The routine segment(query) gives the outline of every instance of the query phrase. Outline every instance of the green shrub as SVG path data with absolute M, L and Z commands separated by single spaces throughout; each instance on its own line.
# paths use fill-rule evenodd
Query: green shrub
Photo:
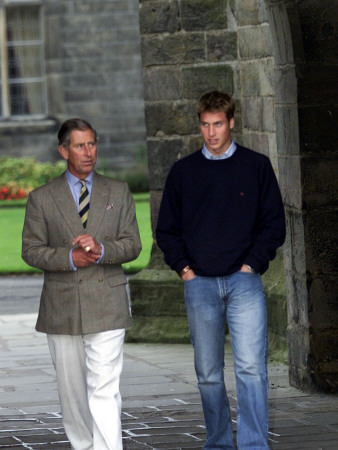
M 66 168 L 66 162 L 62 160 L 55 163 L 45 162 L 39 162 L 32 158 L 26 157 L 20 158 L 0 157 L 0 188 L 7 188 L 13 193 L 13 197 L 20 197 L 16 194 L 22 189 L 26 195 L 33 189 L 59 176 Z M 118 172 L 112 172 L 107 168 L 107 164 L 102 163 L 99 172 L 116 179 L 127 182 L 130 189 L 133 193 L 149 192 L 149 179 L 146 161 L 142 161 L 137 163 L 135 167 L 127 170 L 122 170 Z
M 38 162 L 32 158 L 20 158 L 0 157 L 0 187 L 9 186 L 16 186 L 18 189 L 21 188 L 28 191 L 37 187 L 60 175 L 65 170 L 66 166 L 65 161 L 60 161 L 56 163 L 43 162 Z

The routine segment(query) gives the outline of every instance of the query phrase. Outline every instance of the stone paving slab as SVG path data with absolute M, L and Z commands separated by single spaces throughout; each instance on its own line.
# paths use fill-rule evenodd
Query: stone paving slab
M 41 277 L 0 278 L 0 449 L 71 450 L 63 429 L 54 371 L 51 361 L 45 335 L 35 332 L 34 328 L 38 307 L 42 281 Z M 201 449 L 205 438 L 205 428 L 193 364 L 193 353 L 190 345 L 125 344 L 124 367 L 121 379 L 121 391 L 123 399 L 122 424 L 124 449 L 130 450 L 151 449 Z M 331 395 L 303 393 L 289 386 L 287 365 L 270 363 L 269 368 L 270 387 L 269 391 L 270 421 L 269 440 L 271 450 L 295 449 L 300 450 L 338 450 L 338 411 L 337 398 Z M 225 372 L 234 428 L 236 431 L 236 394 L 231 353 L 228 348 L 225 357 Z

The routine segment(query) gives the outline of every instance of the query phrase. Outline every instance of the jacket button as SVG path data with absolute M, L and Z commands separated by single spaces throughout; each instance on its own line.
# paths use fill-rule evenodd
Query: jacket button
M 100 278 L 99 281 L 100 283 L 103 282 L 103 278 Z
M 79 280 L 79 284 L 82 285 L 83 284 L 83 280 Z
M 109 240 L 109 236 L 105 236 L 104 240 L 105 239 L 107 242 Z
M 64 239 L 63 243 L 66 244 L 68 244 L 68 240 L 66 239 Z

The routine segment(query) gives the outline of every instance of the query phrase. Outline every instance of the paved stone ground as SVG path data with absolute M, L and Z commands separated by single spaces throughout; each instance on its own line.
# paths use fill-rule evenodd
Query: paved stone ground
M 41 277 L 10 277 L 0 279 L 0 448 L 38 450 L 71 449 L 63 430 L 54 372 L 49 355 L 45 336 L 34 331 L 41 285 Z M 122 421 L 124 449 L 201 449 L 206 435 L 192 361 L 192 350 L 190 345 L 168 345 L 126 344 L 124 369 L 121 384 L 123 403 Z M 275 450 L 295 449 L 300 450 L 338 450 L 338 399 L 330 395 L 303 393 L 289 386 L 286 365 L 269 363 L 270 390 L 269 394 L 270 414 L 270 449 Z M 228 349 L 226 355 L 226 375 L 228 392 L 233 415 L 234 429 L 236 429 L 235 414 L 236 397 L 231 355 Z

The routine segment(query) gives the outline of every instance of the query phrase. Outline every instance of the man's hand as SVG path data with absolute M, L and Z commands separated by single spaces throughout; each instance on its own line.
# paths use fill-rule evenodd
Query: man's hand
M 180 277 L 183 281 L 187 281 L 190 280 L 196 276 L 195 272 L 191 269 L 190 269 Z
M 78 247 L 73 250 L 72 254 L 73 264 L 77 267 L 87 267 L 96 262 L 101 256 L 102 249 L 100 244 L 89 234 L 84 234 L 76 237 L 73 241 L 73 245 Z
M 241 267 L 240 271 L 244 272 L 253 273 L 254 273 L 254 272 L 251 267 L 246 264 L 243 264 Z

